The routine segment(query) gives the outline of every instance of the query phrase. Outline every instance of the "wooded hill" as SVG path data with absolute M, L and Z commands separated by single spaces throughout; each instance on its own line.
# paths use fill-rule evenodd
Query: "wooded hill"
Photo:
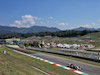
M 32 33 L 28 33 L 24 34 L 20 33 L 12 33 L 2 34 L 0 35 L 0 39 L 4 39 L 16 37 L 14 38 L 25 38 L 35 36 L 42 36 L 40 37 L 49 36 L 64 37 L 77 37 L 85 35 L 89 33 L 96 33 L 100 31 L 95 31 L 85 30 L 81 31 L 71 30 L 65 30 L 67 31 L 62 31 L 50 32 L 46 32 Z
M 0 26 L 0 34 L 14 33 L 26 33 L 24 34 L 29 33 L 34 33 L 43 32 L 47 31 L 52 32 L 60 31 L 61 30 L 55 27 L 51 27 L 41 26 L 33 26 L 29 28 L 20 28 L 14 27 L 4 26 Z

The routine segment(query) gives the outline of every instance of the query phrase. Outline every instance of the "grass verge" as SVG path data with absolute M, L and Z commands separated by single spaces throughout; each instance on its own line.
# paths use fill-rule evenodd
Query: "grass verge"
M 14 53 L 14 51 L 5 47 L 1 47 L 0 50 L 0 75 L 46 75 L 36 70 L 29 65 L 30 64 L 35 66 L 47 72 L 52 74 L 53 75 L 79 75 L 75 73 L 61 68 L 50 64 L 46 63 L 42 61 L 40 61 L 36 59 L 34 59 L 30 57 L 17 53 Z M 2 53 L 4 49 L 5 50 L 11 55 L 7 55 Z

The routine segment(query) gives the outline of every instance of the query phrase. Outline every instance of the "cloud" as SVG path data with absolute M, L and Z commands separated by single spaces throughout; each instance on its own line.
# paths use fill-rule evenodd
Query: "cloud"
M 72 29 L 77 28 L 79 27 L 71 27 L 68 29 Z
M 14 23 L 21 25 L 22 24 L 21 21 L 16 20 Z
M 49 23 L 51 21 L 46 21 Z
M 96 25 L 93 21 L 92 25 Z
M 92 27 L 88 24 L 81 26 L 84 27 L 90 28 Z
M 37 20 L 41 20 L 43 18 L 39 18 L 34 16 L 33 19 Z
M 23 21 L 22 22 L 22 23 L 26 23 L 29 22 L 31 24 L 35 24 L 35 21 L 33 20 L 33 16 L 29 15 L 24 15 L 26 16 L 22 16 Z
M 99 22 L 100 20 L 100 19 L 98 20 Z
M 49 19 L 53 19 L 53 17 L 49 17 Z
M 58 23 L 58 25 L 62 25 L 62 26 L 66 25 L 70 25 L 67 23 L 61 22 L 63 23 Z
M 28 28 L 31 26 L 27 25 L 19 25 L 15 24 L 11 24 L 9 25 L 15 27 L 20 28 L 24 28 L 22 27 Z
M 34 25 L 35 24 L 35 20 L 39 20 L 42 19 L 31 15 L 26 15 L 21 17 L 23 19 L 21 21 L 17 20 L 15 20 L 14 24 L 10 24 L 11 26 L 21 28 L 22 27 L 26 27 L 26 28 L 31 26 L 27 25 L 27 23 Z
M 39 23 L 41 24 L 45 24 L 47 23 L 41 22 Z
M 10 26 L 16 27 L 18 26 L 14 24 L 10 24 Z

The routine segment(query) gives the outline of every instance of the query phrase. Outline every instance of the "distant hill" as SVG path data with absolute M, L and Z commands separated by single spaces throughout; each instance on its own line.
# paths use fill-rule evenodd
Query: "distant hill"
M 96 29 L 99 30 L 100 30 L 100 28 Z
M 34 33 L 43 32 L 47 31 L 52 32 L 60 31 L 61 30 L 55 27 L 51 27 L 41 26 L 33 26 L 29 28 L 20 28 L 7 26 L 0 26 L 0 34 L 13 33 Z M 93 28 L 80 27 L 78 28 L 70 29 L 73 30 L 81 31 L 85 30 L 89 30 L 93 31 L 94 30 L 100 30 L 100 28 L 97 29 Z
M 73 30 L 83 31 L 84 30 L 89 30 L 93 31 L 94 30 L 100 30 L 100 28 L 97 29 L 93 28 L 88 28 L 84 27 L 81 27 L 72 29 Z
M 60 29 L 53 27 L 39 26 L 33 26 L 29 28 L 20 28 L 14 27 L 4 26 L 0 26 L 0 34 L 13 33 L 34 33 L 43 32 L 47 31 L 52 32 L 60 31 Z

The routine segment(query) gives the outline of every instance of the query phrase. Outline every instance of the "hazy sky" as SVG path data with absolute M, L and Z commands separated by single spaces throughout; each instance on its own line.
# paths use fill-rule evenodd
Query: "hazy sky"
M 96 28 L 100 28 L 100 0 L 0 0 L 0 25 L 5 26 L 9 26 L 20 27 L 30 27 L 35 25 L 39 26 L 56 27 L 63 30 L 67 29 L 76 28 L 81 26 L 82 27 Z

